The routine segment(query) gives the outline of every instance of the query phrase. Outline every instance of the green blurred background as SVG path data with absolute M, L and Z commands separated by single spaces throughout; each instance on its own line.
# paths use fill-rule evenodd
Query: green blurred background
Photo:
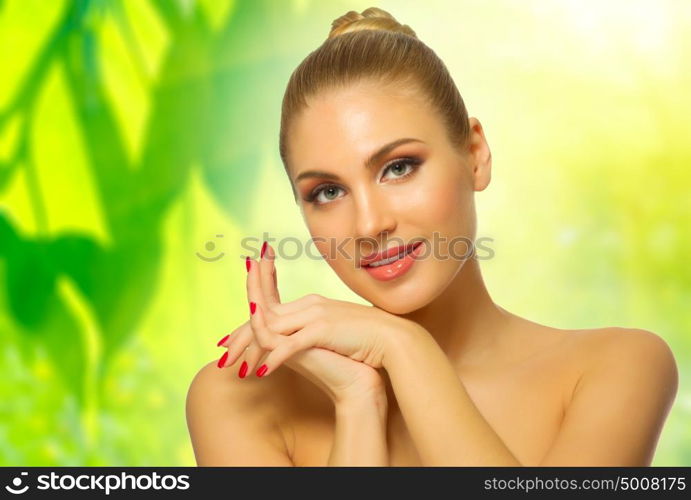
M 281 94 L 294 67 L 326 38 L 332 20 L 349 10 L 380 6 L 411 27 L 447 63 L 471 114 L 481 120 L 493 153 L 493 183 L 477 196 L 479 236 L 493 238 L 494 258 L 481 263 L 490 294 L 504 308 L 538 322 L 562 328 L 617 326 L 649 329 L 664 338 L 675 352 L 680 372 L 680 390 L 660 440 L 653 465 L 691 465 L 691 267 L 691 230 L 689 119 L 691 115 L 691 2 L 557 1 L 276 1 L 166 0 L 88 1 L 0 0 L 0 340 L 0 465 L 195 465 L 183 412 L 188 385 L 199 367 L 221 355 L 215 341 L 247 319 L 242 237 L 255 237 L 258 250 L 264 231 L 272 237 L 309 238 L 277 154 Z M 310 292 L 361 302 L 323 262 L 306 258 L 277 264 L 282 297 L 288 301 Z M 221 256 L 212 263 L 198 257 Z

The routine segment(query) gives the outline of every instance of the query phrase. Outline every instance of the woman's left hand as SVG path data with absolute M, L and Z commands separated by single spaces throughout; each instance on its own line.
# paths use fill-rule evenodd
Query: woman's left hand
M 267 317 L 259 304 L 250 319 L 252 328 L 258 337 L 266 339 L 270 352 L 264 360 L 267 370 L 264 375 L 268 375 L 295 353 L 313 347 L 319 347 L 330 350 L 364 363 L 374 368 L 382 368 L 387 348 L 394 335 L 401 334 L 405 328 L 415 328 L 415 323 L 387 312 L 374 306 L 367 306 L 346 301 L 332 299 L 316 294 L 311 294 L 295 301 L 284 303 L 281 307 L 284 312 Z M 262 291 L 255 287 L 250 286 L 248 291 L 251 301 L 258 302 L 253 295 Z

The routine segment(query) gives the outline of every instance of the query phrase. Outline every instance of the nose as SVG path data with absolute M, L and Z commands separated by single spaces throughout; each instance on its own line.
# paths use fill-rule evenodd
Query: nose
M 355 217 L 356 235 L 358 240 L 367 239 L 375 241 L 378 245 L 388 233 L 392 233 L 396 227 L 396 220 L 393 209 L 387 201 L 385 196 L 363 191 L 356 197 L 355 204 Z

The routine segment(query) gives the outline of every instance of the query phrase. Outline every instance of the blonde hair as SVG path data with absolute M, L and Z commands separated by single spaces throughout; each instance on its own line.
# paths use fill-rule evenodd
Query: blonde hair
M 372 6 L 361 13 L 350 11 L 334 20 L 329 35 L 322 45 L 308 55 L 292 73 L 283 98 L 279 142 L 279 151 L 285 170 L 289 174 L 289 154 L 287 140 L 290 124 L 295 116 L 306 107 L 307 99 L 329 89 L 342 88 L 350 84 L 365 80 L 420 92 L 422 97 L 437 110 L 445 123 L 449 140 L 459 147 L 465 146 L 469 133 L 468 115 L 462 98 L 445 65 L 432 49 L 419 40 L 415 32 L 407 25 L 401 25 L 390 13 Z M 295 189 L 291 181 L 293 193 L 297 200 Z

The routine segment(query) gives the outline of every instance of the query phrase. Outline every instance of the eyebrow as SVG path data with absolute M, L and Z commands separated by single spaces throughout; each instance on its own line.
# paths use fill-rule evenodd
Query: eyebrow
M 400 145 L 412 142 L 425 142 L 415 138 L 400 138 L 381 147 L 367 158 L 365 162 L 365 168 L 370 169 L 376 165 L 381 159 L 394 149 Z M 316 170 L 310 170 L 301 173 L 296 177 L 295 182 L 296 183 L 303 179 L 317 177 L 332 180 L 340 180 L 339 176 L 331 172 Z

